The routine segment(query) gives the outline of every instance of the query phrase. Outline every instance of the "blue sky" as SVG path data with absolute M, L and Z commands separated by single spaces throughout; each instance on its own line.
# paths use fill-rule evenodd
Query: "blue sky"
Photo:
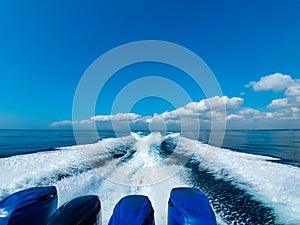
M 54 121 L 58 127 L 65 124 L 58 122 L 72 120 L 72 107 L 75 90 L 82 76 L 91 63 L 104 53 L 120 45 L 130 42 L 142 40 L 162 40 L 176 43 L 189 49 L 201 57 L 213 72 L 230 104 L 237 104 L 236 108 L 228 113 L 232 128 L 284 128 L 300 128 L 298 114 L 300 103 L 298 93 L 300 74 L 300 25 L 300 0 L 248 1 L 229 0 L 225 1 L 155 1 L 66 1 L 29 1 L 5 0 L 0 3 L 0 77 L 0 128 L 49 128 Z M 201 90 L 178 69 L 156 63 L 145 63 L 140 65 L 133 65 L 120 71 L 107 83 L 96 107 L 95 115 L 109 115 L 114 100 L 119 91 L 128 83 L 142 77 L 154 75 L 171 79 L 188 91 L 194 103 L 206 99 Z M 174 106 L 160 98 L 146 98 L 132 107 L 131 113 L 142 116 L 144 122 L 155 113 L 161 114 L 175 110 Z M 183 108 L 189 103 L 179 99 L 179 103 Z M 287 81 L 286 85 L 278 88 L 276 82 L 283 83 Z M 276 105 L 272 101 L 286 98 Z M 198 116 L 202 116 L 198 109 L 194 109 Z M 260 118 L 260 125 L 252 124 Z M 241 98 L 242 102 L 233 100 L 231 98 Z M 120 109 L 118 113 L 127 113 Z

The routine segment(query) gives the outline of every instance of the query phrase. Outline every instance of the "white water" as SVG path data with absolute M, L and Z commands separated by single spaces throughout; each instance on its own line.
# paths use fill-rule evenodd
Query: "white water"
M 246 154 L 201 144 L 199 153 L 209 148 L 209 151 L 216 151 L 217 154 L 213 161 L 206 166 L 216 176 L 232 182 L 248 192 L 267 205 L 273 208 L 278 218 L 276 222 L 280 224 L 300 224 L 300 168 L 292 166 L 268 161 L 269 160 L 277 160 L 270 157 Z M 194 157 L 199 161 L 204 156 L 200 154 L 196 154 Z
M 103 224 L 107 223 L 114 207 L 118 200 L 125 195 L 134 193 L 147 195 L 153 204 L 157 224 L 165 224 L 168 197 L 171 189 L 177 186 L 186 186 L 187 182 L 184 178 L 188 176 L 188 171 L 176 162 L 166 164 L 157 157 L 155 148 L 163 138 L 159 133 L 152 133 L 147 136 L 142 136 L 135 133 L 130 137 L 106 139 L 95 144 L 65 147 L 56 151 L 35 153 L 31 154 L 14 156 L 6 158 L 0 158 L 0 198 L 19 190 L 38 185 L 46 185 L 51 184 L 57 187 L 59 195 L 59 204 L 81 195 L 98 194 L 102 202 L 103 218 Z M 300 184 L 300 168 L 267 161 L 273 158 L 235 152 L 210 146 L 181 137 L 177 134 L 172 134 L 174 138 L 181 139 L 176 150 L 182 154 L 190 155 L 195 151 L 194 160 L 207 163 L 202 165 L 218 177 L 232 182 L 251 194 L 257 199 L 274 209 L 278 218 L 278 223 L 289 224 L 300 224 L 300 194 L 299 190 Z M 118 159 L 112 157 L 108 149 L 115 149 L 124 143 L 129 144 L 136 150 L 132 158 L 126 162 L 122 162 Z M 70 176 L 57 180 L 57 174 L 67 174 Z M 90 164 L 98 167 L 90 171 Z M 217 214 L 219 224 L 224 224 Z M 216 154 L 207 154 L 212 152 Z

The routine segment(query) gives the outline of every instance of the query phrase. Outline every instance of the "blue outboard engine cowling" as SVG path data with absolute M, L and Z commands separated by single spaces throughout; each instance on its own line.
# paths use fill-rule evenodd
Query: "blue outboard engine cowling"
M 168 225 L 216 225 L 216 219 L 209 202 L 206 196 L 199 189 L 193 188 L 183 187 L 181 188 L 175 188 L 171 190 L 168 206 Z
M 112 215 L 109 222 L 109 225 L 153 225 L 155 224 L 154 215 L 154 211 L 151 203 L 147 196 L 139 195 L 129 195 L 124 197 L 117 203 L 115 207 Z
M 56 209 L 58 200 L 56 187 L 52 186 L 48 186 L 44 187 L 39 187 L 31 188 L 17 192 L 7 197 L 0 202 L 0 225 L 23 225 L 27 224 L 34 225 L 44 225 L 47 220 Z
M 48 220 L 47 225 L 101 225 L 101 203 L 98 196 L 94 195 L 88 195 L 86 196 L 78 197 L 64 204 L 58 209 L 54 213 Z

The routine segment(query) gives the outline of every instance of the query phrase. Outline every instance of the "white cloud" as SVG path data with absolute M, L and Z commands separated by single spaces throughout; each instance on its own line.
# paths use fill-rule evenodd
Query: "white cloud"
M 239 111 L 240 116 L 241 115 L 248 116 L 248 115 L 252 116 L 256 116 L 260 114 L 260 111 L 252 108 L 245 108 Z
M 90 119 L 93 121 L 103 122 L 110 121 L 135 121 L 141 118 L 143 116 L 133 113 L 117 113 L 119 114 L 111 115 L 102 115 L 92 116 Z
M 292 85 L 288 87 L 287 88 L 285 92 L 285 98 L 280 99 L 276 99 L 271 102 L 267 107 L 268 108 L 278 108 L 276 109 L 285 108 L 292 108 L 292 107 L 300 109 L 300 85 L 299 81 L 295 80 L 293 85 Z
M 295 83 L 294 85 L 288 87 L 285 93 L 285 96 L 289 97 L 300 96 L 300 85 L 299 83 Z
M 228 97 L 224 96 L 222 97 L 226 97 L 225 100 L 226 104 L 226 108 L 227 112 L 229 110 L 235 110 L 237 109 L 243 104 L 244 100 L 243 98 L 238 97 L 234 97 L 230 99 Z
M 60 121 L 54 122 L 49 126 L 53 127 L 58 127 L 69 126 L 73 124 L 73 122 L 69 120 L 63 120 L 65 121 Z
M 84 127 L 87 126 L 91 125 L 94 123 L 102 123 L 107 125 L 108 124 L 112 122 L 116 123 L 116 124 L 120 123 L 135 122 L 146 119 L 148 117 L 143 117 L 140 115 L 133 113 L 117 113 L 119 114 L 111 115 L 101 115 L 93 116 L 88 119 L 77 121 L 64 120 L 64 121 L 53 122 L 50 126 L 53 127 L 63 127 L 75 125 L 80 125 Z
M 285 75 L 280 73 L 276 73 L 274 74 L 262 77 L 261 78 L 259 81 L 253 81 L 249 83 L 246 87 L 253 87 L 253 90 L 256 91 L 268 90 L 279 91 L 287 89 L 295 83 L 291 77 L 290 75 Z
M 243 99 L 236 97 L 230 98 L 226 96 L 215 96 L 208 99 L 204 99 L 198 102 L 191 102 L 184 106 L 170 112 L 165 112 L 157 116 L 164 120 L 166 122 L 172 122 L 176 121 L 179 122 L 184 119 L 185 121 L 189 119 L 192 120 L 199 120 L 204 121 L 211 120 L 212 116 L 216 120 L 220 120 L 224 119 L 226 110 L 229 111 L 235 110 L 239 108 L 243 102 Z
M 244 100 L 243 98 L 236 97 L 230 98 L 226 96 L 215 96 L 213 97 L 208 99 L 204 99 L 199 102 L 192 102 L 186 105 L 185 108 L 188 109 L 192 110 L 193 112 L 210 111 L 208 110 L 219 111 L 224 111 L 224 107 L 226 107 L 226 110 L 232 110 L 236 109 L 240 107 Z
M 281 120 L 291 120 L 298 121 L 299 123 L 300 117 L 300 109 L 297 107 L 291 107 L 287 108 L 281 109 L 275 112 L 274 113 L 274 117 Z
M 227 116 L 226 119 L 227 121 L 232 120 L 242 120 L 245 118 L 241 115 L 235 114 L 231 114 Z
M 281 108 L 286 107 L 288 106 L 288 102 L 287 98 L 282 98 L 284 99 L 277 99 L 272 101 L 271 104 L 268 105 L 267 108 Z

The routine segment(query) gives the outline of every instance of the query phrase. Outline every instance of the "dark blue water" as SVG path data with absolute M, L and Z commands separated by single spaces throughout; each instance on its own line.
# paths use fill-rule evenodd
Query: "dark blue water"
M 4 157 L 21 154 L 26 154 L 35 152 L 44 151 L 54 150 L 59 147 L 69 146 L 76 145 L 76 141 L 72 130 L 0 130 L 0 157 Z M 83 137 L 85 143 L 95 143 L 101 139 L 111 137 L 115 137 L 114 132 L 107 131 L 99 132 L 99 138 L 90 138 L 94 136 L 91 131 L 81 131 L 79 135 Z
M 225 136 L 221 147 L 237 151 L 251 154 L 260 155 L 270 156 L 281 159 L 282 163 L 290 164 L 296 166 L 300 166 L 300 130 L 229 130 L 225 132 Z M 200 141 L 207 143 L 209 139 L 210 131 L 201 131 L 200 134 Z M 215 143 L 209 143 L 213 145 Z

